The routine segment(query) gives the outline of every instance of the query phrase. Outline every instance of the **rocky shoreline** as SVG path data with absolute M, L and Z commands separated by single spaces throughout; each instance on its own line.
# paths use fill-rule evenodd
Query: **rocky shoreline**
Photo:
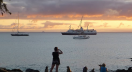
M 0 72 L 41 72 L 39 70 L 31 69 L 29 68 L 24 71 L 23 71 L 20 69 L 12 69 L 12 70 L 5 68 L 0 68 Z M 112 70 L 108 70 L 108 72 L 132 72 L 132 67 L 128 67 L 128 69 L 120 69 Z M 44 71 L 42 72 L 50 72 L 48 68 L 48 66 L 46 66 Z M 68 65 L 66 70 L 68 70 L 65 72 L 72 72 L 72 69 L 71 71 L 69 66 Z M 87 72 L 88 72 L 87 68 L 87 66 L 85 71 L 83 69 L 82 72 Z M 90 71 L 89 72 L 97 72 L 93 69 Z M 131 60 L 132 62 L 132 58 L 130 58 Z M 86 67 L 82 68 L 84 69 Z M 101 71 L 96 71 L 99 72 Z
M 31 68 L 27 69 L 25 70 L 27 71 L 23 71 L 20 69 L 12 69 L 12 70 L 4 68 L 0 68 L 0 72 L 41 72 L 39 70 L 29 69 Z M 108 72 L 132 72 L 132 67 L 129 67 L 127 70 L 123 69 L 112 70 L 108 70 Z M 42 72 L 49 72 L 47 67 L 46 66 L 45 71 Z M 95 70 L 93 69 L 89 72 L 95 72 L 97 71 L 93 71 Z M 68 72 L 73 72 L 71 71 L 65 71 Z M 88 72 L 87 70 L 86 72 Z

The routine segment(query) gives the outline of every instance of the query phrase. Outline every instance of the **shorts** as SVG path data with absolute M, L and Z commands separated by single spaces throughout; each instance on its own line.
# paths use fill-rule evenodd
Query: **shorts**
M 59 59 L 55 59 L 52 61 L 52 65 L 57 64 L 55 65 L 60 65 L 60 60 Z

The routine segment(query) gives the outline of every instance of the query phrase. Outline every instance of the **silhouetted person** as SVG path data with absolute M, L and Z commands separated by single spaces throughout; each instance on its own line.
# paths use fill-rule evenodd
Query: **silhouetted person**
M 67 66 L 67 72 L 72 72 L 69 66 Z
M 46 66 L 45 71 L 46 72 L 48 72 L 48 66 Z
M 95 72 L 94 69 L 94 68 L 89 72 Z
M 100 72 L 107 72 L 108 71 L 106 67 L 104 66 L 106 66 L 104 62 L 103 64 L 98 66 L 100 66 Z
M 86 66 L 83 68 L 83 72 L 87 72 L 88 68 Z
M 54 52 L 52 52 L 53 59 L 52 64 L 50 71 L 51 72 L 52 72 L 53 69 L 56 64 L 56 72 L 58 72 L 58 68 L 60 64 L 59 54 L 63 54 L 63 52 L 59 49 L 57 48 L 59 47 L 55 47 L 54 50 Z

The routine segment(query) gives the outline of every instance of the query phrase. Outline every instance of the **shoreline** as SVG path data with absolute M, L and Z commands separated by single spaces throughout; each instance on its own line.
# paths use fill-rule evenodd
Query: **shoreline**
M 24 71 L 20 69 L 15 68 L 15 69 L 8 69 L 8 68 L 3 68 L 3 67 L 0 68 L 0 72 L 50 72 L 50 68 L 47 68 L 47 66 L 45 68 L 43 68 L 43 71 L 37 70 L 37 69 L 28 68 Z M 132 67 L 129 67 L 128 69 L 116 69 L 116 70 L 111 70 L 111 69 L 108 69 L 108 72 L 132 72 Z M 99 69 L 95 69 L 93 70 L 93 69 L 88 69 L 87 72 L 100 72 Z M 62 71 L 62 72 L 67 72 L 67 68 L 65 68 L 65 71 Z M 83 67 L 82 70 L 80 70 L 79 72 L 83 72 Z M 76 72 L 76 71 L 73 71 L 71 70 L 72 72 Z M 61 72 L 61 71 L 58 71 Z M 59 70 L 60 70 L 60 69 Z

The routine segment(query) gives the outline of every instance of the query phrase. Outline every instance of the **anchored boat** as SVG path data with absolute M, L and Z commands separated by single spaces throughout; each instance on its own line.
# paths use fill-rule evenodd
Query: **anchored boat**
M 83 30 L 82 26 L 81 28 L 76 30 L 70 29 L 66 32 L 62 32 L 62 35 L 81 35 L 79 34 L 84 35 L 96 35 L 97 34 L 96 30 L 92 29 L 88 30 L 87 28 L 87 30 Z
M 29 36 L 29 34 L 27 33 L 19 32 L 19 12 L 18 15 L 18 24 L 17 29 L 17 33 L 12 33 L 11 36 Z
M 74 36 L 73 39 L 89 39 L 91 37 L 84 35 L 77 35 L 79 36 Z
M 84 35 L 96 35 L 97 34 L 96 30 L 92 29 L 88 29 L 88 25 L 87 28 L 87 30 L 83 30 L 82 26 L 81 28 L 82 18 L 79 26 L 80 28 L 81 29 L 77 29 L 75 30 L 71 29 L 71 24 L 68 31 L 66 32 L 62 32 L 62 35 L 81 35 L 79 34 Z M 83 16 L 82 17 L 83 19 Z

